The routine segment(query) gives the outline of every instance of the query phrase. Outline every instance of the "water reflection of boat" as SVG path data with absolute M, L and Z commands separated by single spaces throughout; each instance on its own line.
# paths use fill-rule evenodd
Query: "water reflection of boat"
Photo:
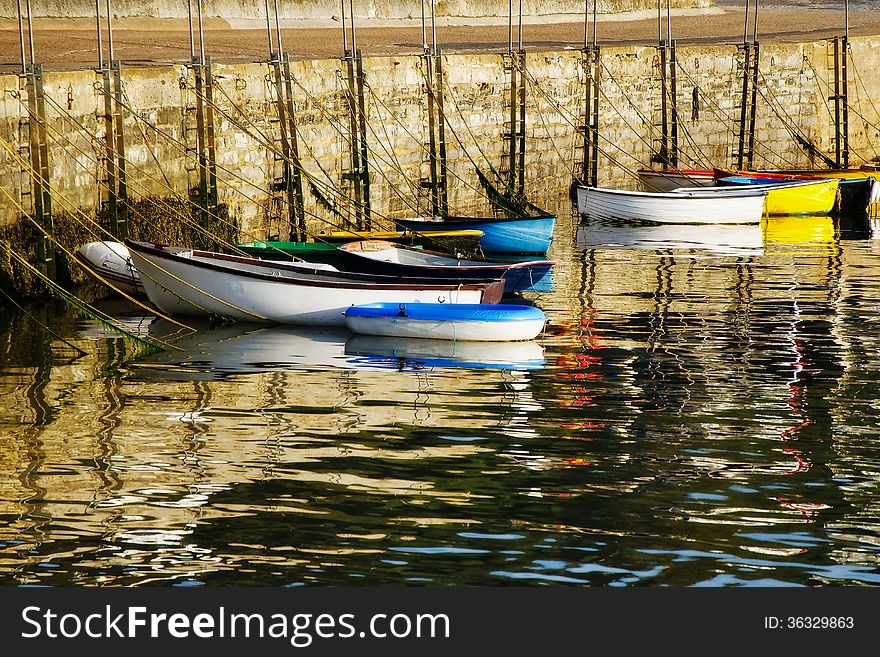
M 469 343 L 427 339 L 406 339 L 354 335 L 345 328 L 288 326 L 261 327 L 229 325 L 216 328 L 201 327 L 197 332 L 171 341 L 177 349 L 139 357 L 128 365 L 138 378 L 183 381 L 217 380 L 236 375 L 301 370 L 344 370 L 407 369 L 430 367 L 450 367 L 484 369 L 534 369 L 544 366 L 543 347 L 534 341 L 510 343 Z M 140 334 L 167 337 L 177 328 L 165 320 L 144 317 L 130 318 L 138 326 Z M 86 325 L 79 333 L 84 338 L 114 338 L 119 336 Z
M 589 224 L 578 226 L 575 241 L 576 246 L 583 249 L 690 250 L 702 250 L 725 255 L 759 255 L 763 249 L 763 238 L 761 226 L 757 224 L 721 225 L 632 224 L 628 221 L 610 220 L 592 220 Z
M 767 245 L 774 244 L 832 244 L 836 238 L 836 232 L 833 220 L 830 216 L 818 215 L 816 216 L 789 216 L 769 217 L 762 224 L 764 235 L 764 240 Z
M 213 329 L 201 330 L 173 342 L 180 350 L 167 351 L 140 358 L 132 364 L 142 377 L 153 371 L 160 370 L 162 379 L 193 380 L 220 378 L 233 374 L 266 372 L 316 368 L 348 368 L 353 367 L 345 353 L 345 341 L 352 334 L 344 329 L 329 327 L 295 327 L 279 326 L 255 328 L 232 325 Z
M 533 341 L 490 343 L 481 343 L 413 338 L 399 338 L 383 336 L 353 335 L 346 341 L 345 354 L 356 357 L 356 362 L 363 366 L 400 369 L 436 367 L 454 367 L 512 369 L 536 369 L 544 366 L 543 346 Z

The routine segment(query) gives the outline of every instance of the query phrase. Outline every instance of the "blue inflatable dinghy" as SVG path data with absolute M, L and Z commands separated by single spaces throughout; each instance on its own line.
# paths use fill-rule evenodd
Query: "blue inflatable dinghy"
M 409 303 L 373 303 L 348 307 L 345 312 L 345 321 L 349 329 L 356 333 L 407 338 L 422 338 L 470 341 L 506 341 L 529 340 L 537 336 L 544 328 L 546 316 L 539 308 L 520 305 L 489 304 Z

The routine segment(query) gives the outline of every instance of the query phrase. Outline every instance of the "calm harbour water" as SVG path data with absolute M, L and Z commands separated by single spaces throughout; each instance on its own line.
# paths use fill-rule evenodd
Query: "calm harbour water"
M 840 238 L 830 219 L 773 220 L 761 227 L 629 231 L 610 224 L 581 224 L 563 217 L 551 255 L 559 261 L 550 292 L 524 295 L 547 312 L 552 325 L 535 343 L 488 345 L 395 343 L 326 330 L 237 326 L 202 331 L 178 342 L 184 351 L 142 356 L 130 344 L 64 309 L 39 315 L 86 356 L 77 353 L 21 314 L 6 312 L 0 320 L 0 585 L 400 585 L 843 585 L 880 583 L 880 394 L 880 241 Z M 133 330 L 166 336 L 174 328 L 120 302 L 106 302 Z

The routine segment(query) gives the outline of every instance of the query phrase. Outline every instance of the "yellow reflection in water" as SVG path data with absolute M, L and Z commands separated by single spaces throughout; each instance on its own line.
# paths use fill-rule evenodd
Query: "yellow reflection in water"
M 796 245 L 801 244 L 833 244 L 837 237 L 833 219 L 828 215 L 785 215 L 781 216 L 764 217 L 762 224 L 765 245 L 782 244 Z

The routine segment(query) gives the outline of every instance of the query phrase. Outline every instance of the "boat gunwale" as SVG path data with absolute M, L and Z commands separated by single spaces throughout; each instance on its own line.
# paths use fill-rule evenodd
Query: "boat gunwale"
M 778 182 L 758 183 L 743 183 L 731 181 L 730 185 L 722 185 L 708 188 L 709 190 L 720 189 L 725 189 L 729 187 L 740 188 L 738 187 L 762 190 L 765 189 L 769 192 L 781 189 L 790 189 L 813 186 L 819 187 L 824 185 L 829 186 L 839 187 L 840 179 L 834 178 L 818 178 L 808 179 L 779 180 Z M 718 179 L 718 181 L 723 182 L 728 179 L 739 178 L 748 179 L 750 175 L 741 175 L 737 174 Z M 761 177 L 757 175 L 753 177 Z
M 577 189 L 603 194 L 619 196 L 635 196 L 648 199 L 667 199 L 679 201 L 683 198 L 691 197 L 711 200 L 716 198 L 715 194 L 709 193 L 705 190 L 723 189 L 729 191 L 740 190 L 740 186 L 720 187 L 685 187 L 679 188 L 675 191 L 665 192 L 657 192 L 630 190 L 620 190 L 608 188 L 579 185 Z M 743 186 L 738 196 L 748 197 L 761 195 L 766 196 L 769 190 L 762 189 L 759 185 Z M 720 200 L 724 195 L 720 193 L 716 197 Z M 745 193 L 750 190 L 752 194 Z
M 378 281 L 362 281 L 357 279 L 362 277 L 401 278 L 369 274 L 358 274 L 346 272 L 333 272 L 315 269 L 305 275 L 314 276 L 319 280 L 300 278 L 286 278 L 255 272 L 237 270 L 229 267 L 182 256 L 166 251 L 159 245 L 152 246 L 148 243 L 125 240 L 125 246 L 142 257 L 144 252 L 155 257 L 208 270 L 276 283 L 302 285 L 312 287 L 321 287 L 367 289 L 399 289 L 404 290 L 423 289 L 427 291 L 466 290 L 478 290 L 486 294 L 496 284 L 503 286 L 505 282 L 501 278 L 480 280 L 464 278 L 456 279 L 457 283 L 437 283 L 438 279 L 410 278 L 410 283 L 397 283 Z M 215 259 L 261 266 L 274 269 L 284 269 L 293 275 L 300 274 L 301 267 L 290 267 L 283 261 L 270 261 L 199 250 L 179 249 L 183 252 L 190 252 L 195 256 L 209 257 Z M 332 280 L 340 278 L 345 280 Z
M 506 223 L 519 221 L 550 220 L 557 220 L 559 215 L 550 213 L 528 216 L 520 216 L 510 217 L 506 216 L 498 217 L 480 217 L 458 216 L 451 215 L 443 217 L 439 220 L 427 217 L 402 218 L 395 221 L 405 226 L 402 222 L 418 222 L 419 225 L 423 224 L 427 225 L 448 223 L 463 224 L 471 223 L 480 224 Z M 410 227 L 409 230 L 416 232 L 420 232 Z
M 504 269 L 505 273 L 510 270 L 527 268 L 537 266 L 556 266 L 556 261 L 545 259 L 539 259 L 523 261 L 508 261 L 493 259 L 475 260 L 471 258 L 456 258 L 451 254 L 425 249 L 418 249 L 388 241 L 386 249 L 395 249 L 448 259 L 473 264 L 461 265 L 439 265 L 392 262 L 387 261 L 365 255 L 366 251 L 359 249 L 347 248 L 365 242 L 383 242 L 383 240 L 364 240 L 360 242 L 350 242 L 338 247 L 338 250 L 350 255 L 369 259 L 374 262 L 406 267 L 423 267 L 427 269 L 439 269 L 450 272 L 460 270 L 483 271 L 487 270 Z

